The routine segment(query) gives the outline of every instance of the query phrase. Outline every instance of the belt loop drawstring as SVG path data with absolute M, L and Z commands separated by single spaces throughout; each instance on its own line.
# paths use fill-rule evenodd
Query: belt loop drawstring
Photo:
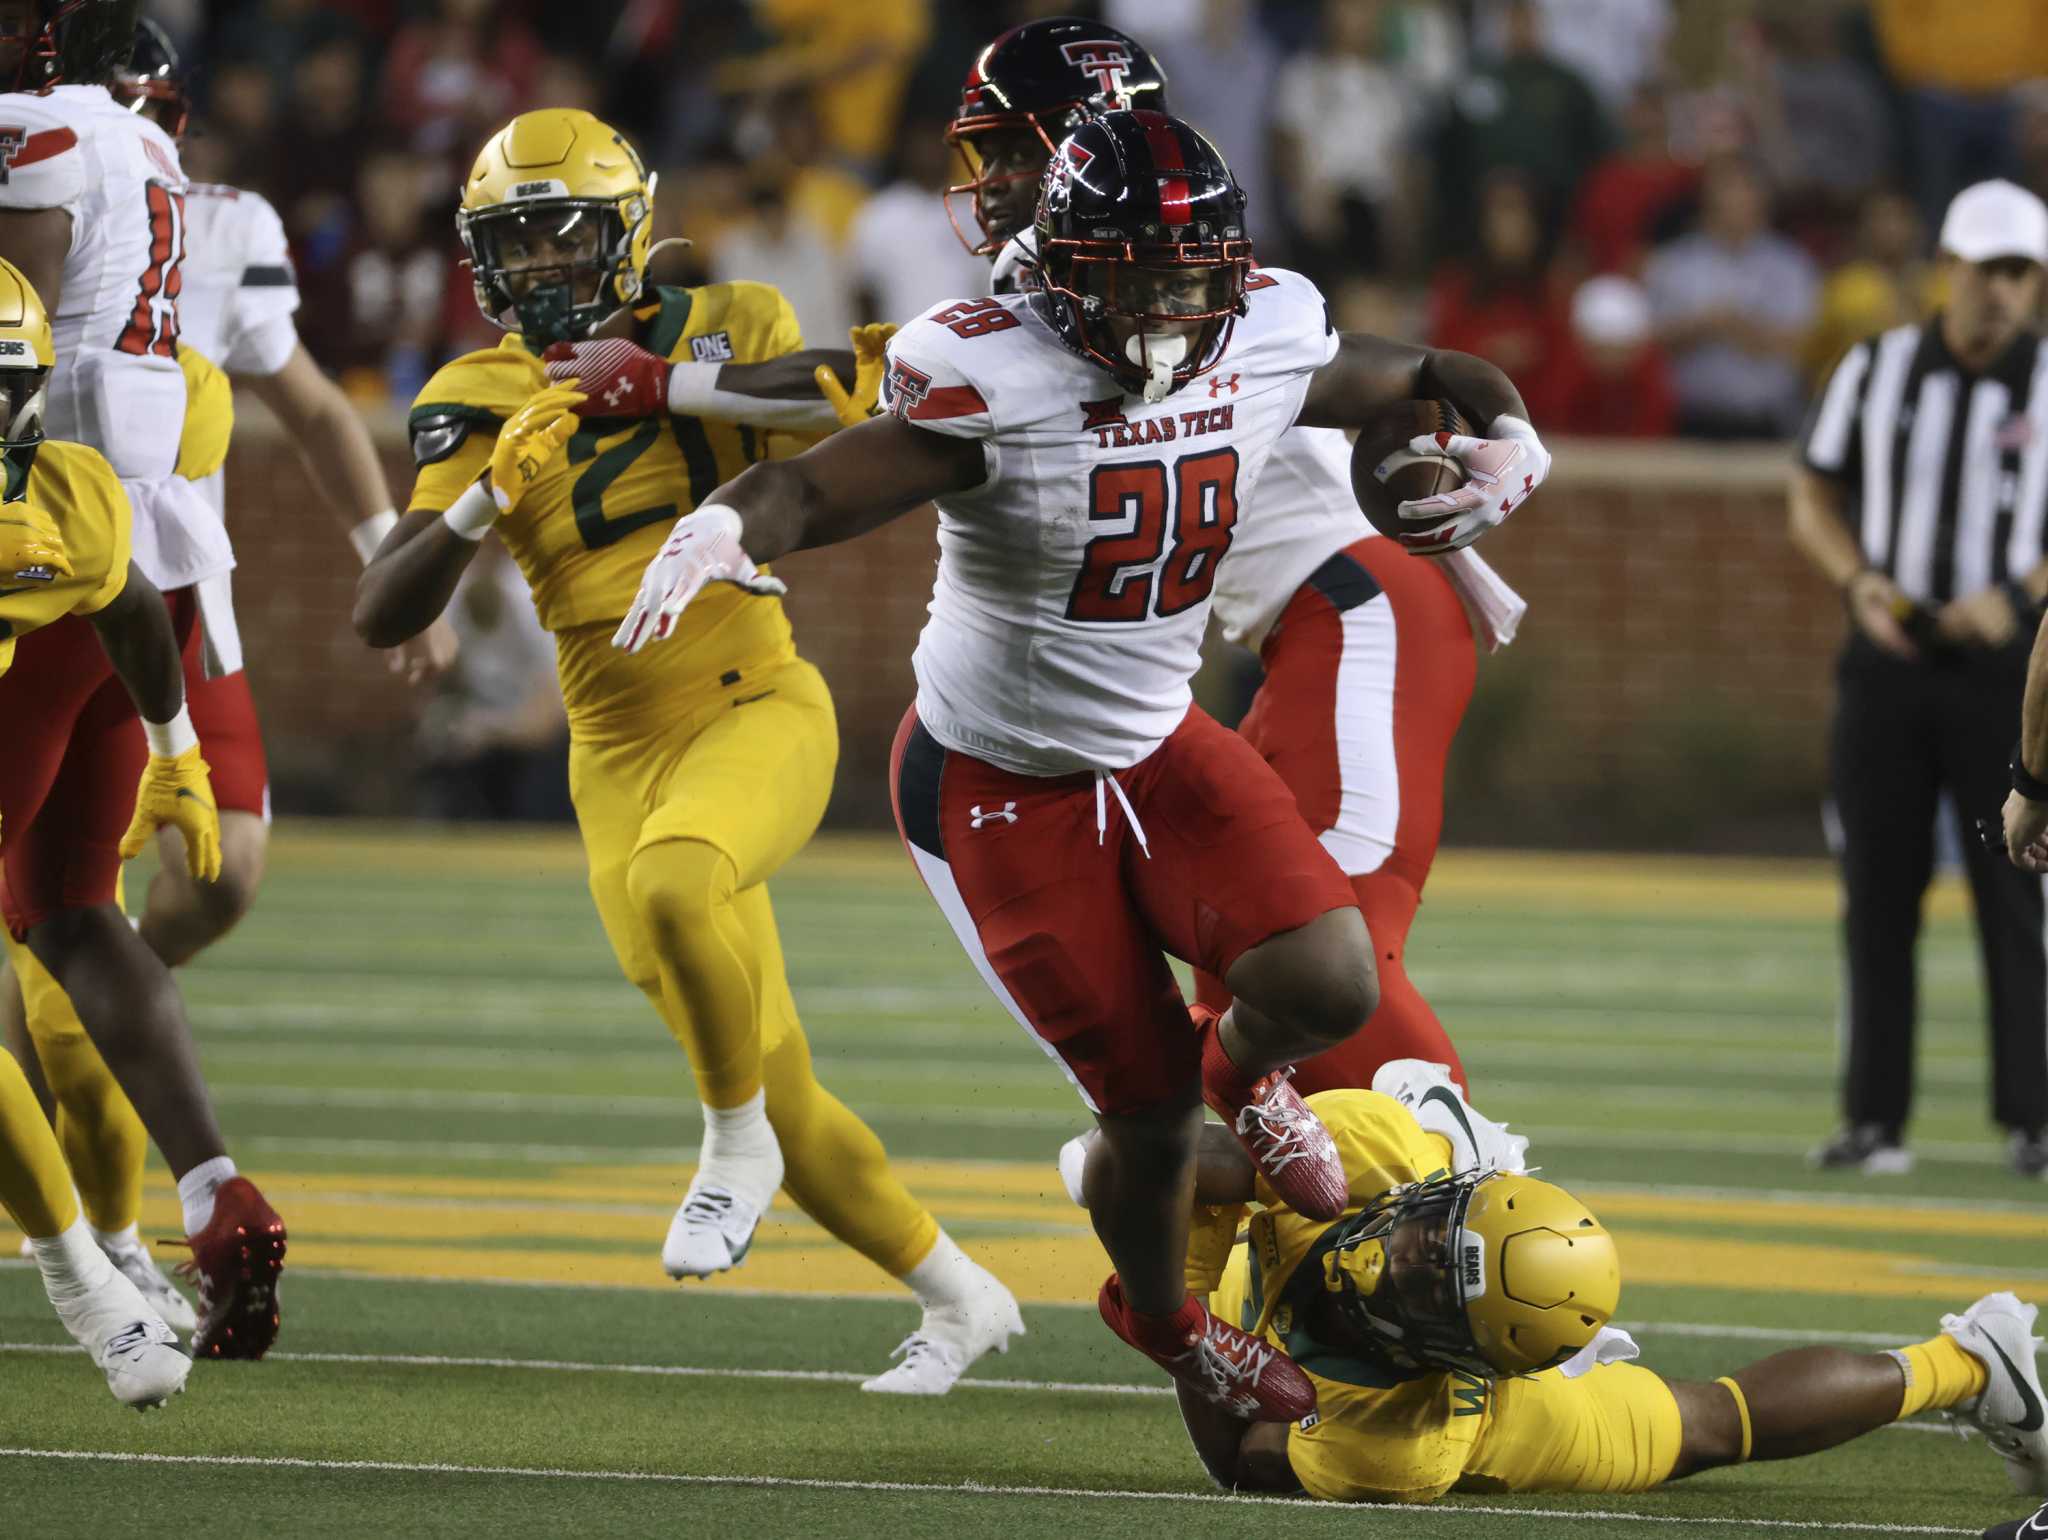
M 1106 783 L 1129 823 L 1145 857 L 1150 858 L 1149 846 L 1145 832 L 1120 783 L 1112 773 L 1096 770 L 1095 775 L 1095 796 L 1098 845 L 1104 844 L 1106 835 L 1106 804 L 1104 789 Z

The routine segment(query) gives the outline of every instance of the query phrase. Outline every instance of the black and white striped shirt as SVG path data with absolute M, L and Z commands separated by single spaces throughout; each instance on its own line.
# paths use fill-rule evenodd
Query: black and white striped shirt
M 2038 334 L 2026 331 L 1982 374 L 1968 375 L 1946 349 L 1936 322 L 1897 328 L 1852 347 L 1835 368 L 1809 417 L 1800 445 L 1803 464 L 1849 490 L 1848 516 L 1867 562 L 1887 574 L 1913 601 L 1932 606 L 2026 574 L 2044 555 L 2044 514 L 2048 514 L 2048 355 Z

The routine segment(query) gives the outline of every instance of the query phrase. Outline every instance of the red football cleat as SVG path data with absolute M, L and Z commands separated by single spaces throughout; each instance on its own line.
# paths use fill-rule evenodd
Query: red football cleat
M 1229 1061 L 1215 1035 L 1220 1018 L 1207 1008 L 1195 1006 L 1190 1013 L 1203 1037 L 1203 1093 L 1206 1104 L 1223 1118 L 1281 1201 L 1305 1218 L 1333 1221 L 1349 1207 L 1348 1183 L 1334 1139 L 1289 1082 L 1293 1067 L 1279 1069 L 1248 1083 Z
M 250 1181 L 237 1175 L 216 1189 L 214 1213 L 205 1228 L 188 1240 L 194 1254 L 176 1270 L 197 1286 L 200 1321 L 189 1343 L 193 1358 L 260 1360 L 273 1344 L 282 1323 L 277 1290 L 286 1250 L 285 1224 Z
M 1172 1355 L 1156 1352 L 1144 1345 L 1133 1331 L 1118 1277 L 1112 1273 L 1101 1289 L 1098 1303 L 1103 1319 L 1117 1335 L 1165 1369 L 1174 1379 L 1237 1416 L 1255 1421 L 1292 1422 L 1316 1411 L 1316 1390 L 1308 1377 L 1281 1349 L 1220 1319 L 1201 1306 L 1202 1325 L 1186 1334 L 1182 1351 Z

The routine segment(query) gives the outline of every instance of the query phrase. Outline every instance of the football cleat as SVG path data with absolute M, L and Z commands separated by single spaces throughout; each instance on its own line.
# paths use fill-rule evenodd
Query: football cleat
M 184 1388 L 192 1361 L 178 1348 L 176 1336 L 156 1314 L 133 1283 L 118 1271 L 110 1271 L 104 1284 L 83 1297 L 64 1302 L 52 1301 L 63 1324 L 103 1371 L 110 1390 L 121 1403 L 144 1411 L 161 1405 Z
M 1861 1124 L 1845 1127 L 1826 1143 L 1810 1152 L 1808 1162 L 1812 1168 L 1826 1170 L 1857 1170 L 1867 1175 L 1905 1175 L 1913 1169 L 1914 1157 L 1901 1141 L 1898 1131 L 1876 1124 Z
M 2048 1179 L 2048 1130 L 2013 1130 L 2010 1142 L 2010 1156 L 2012 1168 L 2016 1175 L 2030 1179 Z
M 1026 1332 L 1017 1303 L 1008 1289 L 990 1273 L 969 1262 L 985 1285 L 976 1291 L 971 1303 L 963 1307 L 926 1307 L 919 1328 L 901 1343 L 890 1356 L 898 1361 L 888 1370 L 862 1383 L 862 1391 L 888 1394 L 937 1396 L 946 1394 L 973 1363 L 991 1350 L 1006 1354 L 1010 1339 Z
M 2024 1304 L 2011 1292 L 1995 1292 L 1980 1299 L 1961 1315 L 1943 1316 L 1942 1331 L 1982 1363 L 1988 1373 L 1987 1387 L 1975 1401 L 1956 1406 L 1951 1413 L 1977 1429 L 2006 1462 L 2008 1475 L 2016 1491 L 2048 1496 L 2048 1403 L 2035 1357 L 2043 1341 L 2032 1334 L 2038 1307 Z
M 1238 1417 L 1256 1421 L 1292 1422 L 1308 1416 L 1316 1410 L 1316 1389 L 1304 1371 L 1277 1347 L 1220 1319 L 1202 1305 L 1203 1325 L 1187 1333 L 1182 1351 L 1169 1355 L 1154 1352 L 1140 1341 L 1132 1327 L 1118 1276 L 1112 1273 L 1101 1288 L 1098 1304 L 1103 1320 L 1121 1338 L 1166 1370 L 1173 1379 Z
M 754 1204 L 726 1187 L 705 1181 L 700 1171 L 673 1219 L 662 1249 L 662 1265 L 671 1278 L 707 1277 L 736 1267 L 745 1259 L 768 1203 Z
M 1223 1116 L 1240 1143 L 1280 1200 L 1306 1219 L 1331 1220 L 1339 1218 L 1349 1204 L 1348 1184 L 1334 1139 L 1291 1084 L 1292 1066 L 1275 1071 L 1252 1083 L 1248 1100 L 1237 1106 L 1203 1088 L 1209 1106 Z
M 1981 1540 L 2048 1540 L 2048 1503 L 2030 1516 L 1996 1525 L 1984 1532 Z
M 157 1265 L 147 1246 L 140 1243 L 118 1247 L 102 1244 L 101 1249 L 119 1272 L 130 1280 L 150 1305 L 174 1331 L 189 1333 L 197 1328 L 198 1318 L 191 1304 Z
M 287 1247 L 285 1224 L 250 1180 L 236 1175 L 216 1188 L 214 1213 L 205 1227 L 187 1240 L 194 1254 L 176 1272 L 197 1286 L 199 1320 L 191 1342 L 194 1358 L 259 1360 L 273 1344 L 280 1330 L 279 1280 Z

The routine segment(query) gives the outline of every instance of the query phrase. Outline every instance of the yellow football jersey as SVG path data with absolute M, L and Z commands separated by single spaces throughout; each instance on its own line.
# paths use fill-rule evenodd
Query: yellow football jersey
M 187 385 L 187 402 L 175 472 L 185 479 L 199 481 L 211 475 L 224 464 L 233 426 L 233 394 L 227 375 L 205 356 L 180 341 L 176 355 Z
M 0 574 L 0 673 L 13 662 L 15 638 L 70 614 L 93 614 L 113 601 L 125 587 L 130 560 L 132 513 L 129 499 L 108 463 L 96 450 L 82 444 L 51 440 L 39 446 L 26 486 L 26 500 L 50 515 L 61 530 L 74 575 L 48 582 L 22 582 L 12 573 Z
M 573 713 L 580 702 L 611 693 L 618 665 L 610 655 L 609 630 L 628 612 L 647 566 L 677 518 L 719 485 L 771 452 L 767 430 L 688 417 L 608 419 L 586 413 L 577 432 L 516 508 L 495 526 L 529 583 L 542 624 L 557 634 L 563 686 Z M 496 430 L 547 381 L 541 361 L 515 333 L 494 348 L 465 355 L 434 374 L 410 411 L 417 475 L 410 508 L 446 509 L 485 469 Z M 793 310 L 777 289 L 760 283 L 732 282 L 692 289 L 660 287 L 641 309 L 644 345 L 674 361 L 759 362 L 803 346 Z M 707 680 L 794 655 L 780 600 L 713 583 L 687 609 L 676 636 L 663 645 L 662 676 Z
M 1319 1410 L 1289 1432 L 1288 1457 L 1297 1477 L 1312 1496 L 1339 1501 L 1427 1502 L 1441 1496 L 1457 1482 L 1481 1429 L 1491 1387 L 1474 1377 L 1431 1370 L 1418 1372 L 1355 1357 L 1318 1342 L 1298 1325 L 1306 1304 L 1322 1290 L 1322 1255 L 1349 1237 L 1358 1215 L 1332 1222 L 1307 1220 L 1281 1205 L 1261 1177 L 1257 1196 L 1268 1206 L 1251 1219 L 1246 1242 L 1236 1247 L 1211 1304 L 1216 1313 L 1281 1346 L 1313 1379 Z M 1337 1143 L 1352 1195 L 1363 1197 L 1444 1174 L 1451 1167 L 1449 1142 L 1422 1129 L 1405 1107 L 1388 1097 L 1366 1090 L 1339 1090 L 1307 1098 Z

